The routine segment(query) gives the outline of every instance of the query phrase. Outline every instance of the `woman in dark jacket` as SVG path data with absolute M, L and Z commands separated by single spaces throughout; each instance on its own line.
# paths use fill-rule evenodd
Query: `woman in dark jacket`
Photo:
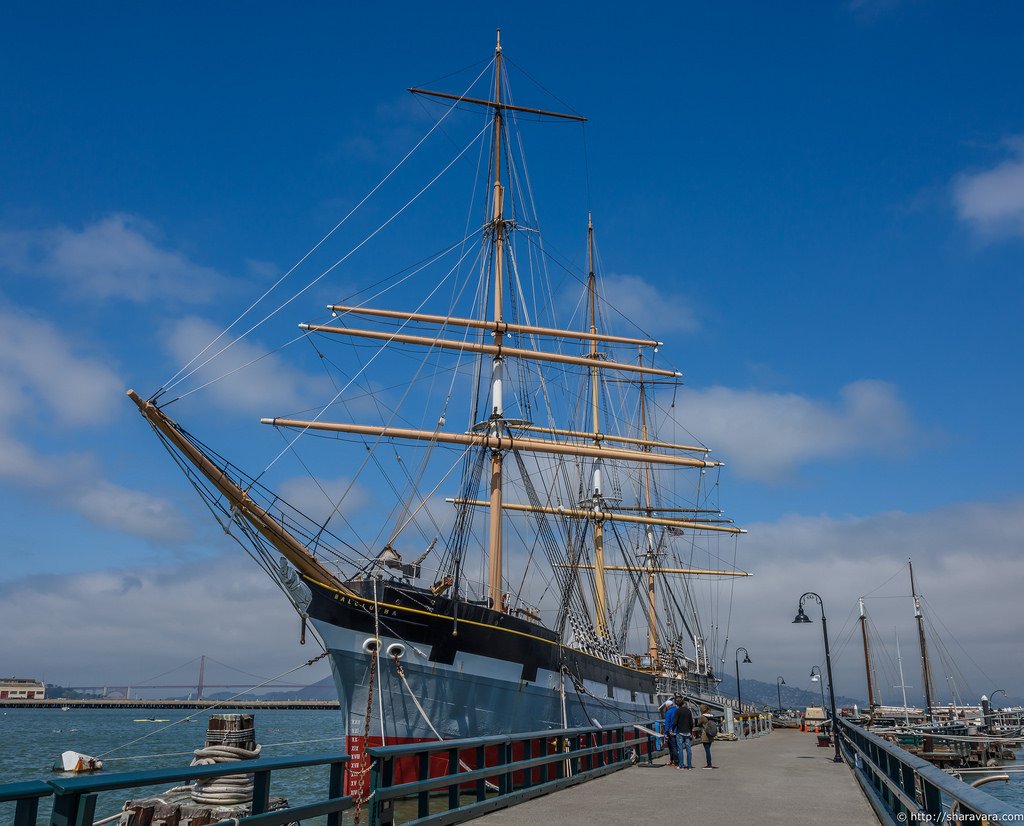
M 709 708 L 705 703 L 700 706 L 701 715 L 700 720 L 702 734 L 701 735 L 701 741 L 705 751 L 706 757 L 706 764 L 705 769 L 713 769 L 718 768 L 712 764 L 712 758 L 711 745 L 717 734 L 718 727 L 711 714 Z

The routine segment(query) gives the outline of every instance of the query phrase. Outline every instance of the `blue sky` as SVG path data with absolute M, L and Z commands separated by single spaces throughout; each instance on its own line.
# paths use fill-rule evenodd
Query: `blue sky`
M 742 566 L 757 574 L 737 599 L 729 638 L 752 651 L 752 677 L 805 672 L 821 655 L 787 622 L 803 589 L 823 593 L 837 635 L 857 597 L 881 585 L 913 554 L 924 593 L 981 667 L 969 685 L 987 692 L 989 679 L 1023 694 L 1024 670 L 1004 654 L 1021 639 L 1022 521 L 1021 265 L 1024 260 L 1024 104 L 1020 95 L 1024 10 L 1015 5 L 867 1 L 806 4 L 686 4 L 631 10 L 597 4 L 520 4 L 497 15 L 472 4 L 368 8 L 363 5 L 165 7 L 108 4 L 9 10 L 0 43 L 0 503 L 0 620 L 18 632 L 0 646 L 0 671 L 79 682 L 135 679 L 206 652 L 225 662 L 283 670 L 301 659 L 293 615 L 254 567 L 209 524 L 122 394 L 127 386 L 149 393 L 291 264 L 345 214 L 420 137 L 440 110 L 419 105 L 403 90 L 417 84 L 458 92 L 489 58 L 499 25 L 520 103 L 587 114 L 586 130 L 561 124 L 534 131 L 531 157 L 541 216 L 553 248 L 580 261 L 584 209 L 593 209 L 605 271 L 642 297 L 686 378 L 685 404 L 693 429 L 728 462 L 723 501 L 750 533 L 741 546 Z M 371 281 L 378 261 L 366 256 L 284 314 L 274 342 L 342 287 Z M 214 403 L 194 407 L 193 429 L 228 449 L 246 437 Z M 226 579 L 238 585 L 215 631 L 193 610 Z M 898 623 L 911 647 L 907 601 L 887 599 L 870 608 L 884 636 Z M 246 419 L 279 413 L 258 384 L 250 385 Z M 858 660 L 847 650 L 836 676 L 845 694 L 856 693 Z M 313 380 L 298 372 L 284 390 L 298 398 Z M 979 620 L 978 604 L 999 605 L 992 623 Z M 411 223 L 402 230 L 421 241 L 430 227 Z M 878 595 L 907 593 L 897 578 Z M 371 203 L 365 227 L 385 216 Z

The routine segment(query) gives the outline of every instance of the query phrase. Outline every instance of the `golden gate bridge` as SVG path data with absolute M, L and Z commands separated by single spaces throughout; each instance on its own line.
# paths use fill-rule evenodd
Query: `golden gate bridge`
M 132 699 L 130 693 L 151 690 L 188 689 L 196 694 L 195 700 L 204 700 L 204 691 L 208 689 L 245 689 L 264 688 L 269 690 L 306 688 L 307 684 L 290 683 L 249 673 L 204 655 L 154 676 L 129 684 L 108 684 L 100 686 L 70 685 L 64 687 L 71 691 L 86 693 L 99 692 L 104 699 L 112 694 L 123 694 L 126 699 Z M 231 671 L 250 677 L 248 681 L 210 683 L 206 681 L 206 667 L 208 661 Z M 198 661 L 198 673 L 195 682 L 179 683 L 160 683 L 154 682 L 182 670 Z

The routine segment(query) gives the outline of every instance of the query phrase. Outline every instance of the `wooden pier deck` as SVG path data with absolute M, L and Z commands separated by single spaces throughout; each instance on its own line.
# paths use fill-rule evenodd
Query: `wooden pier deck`
M 879 823 L 849 766 L 832 762 L 833 748 L 819 748 L 814 735 L 780 728 L 769 735 L 751 740 L 714 743 L 713 753 L 716 770 L 704 770 L 704 749 L 698 745 L 693 749 L 694 770 L 678 771 L 663 758 L 655 761 L 656 768 L 638 766 L 487 815 L 474 821 L 489 826 L 520 826 L 524 823 L 556 823 L 560 826 L 612 826 L 616 824 L 695 823 L 755 823 L 761 826 L 821 826 L 868 826 Z

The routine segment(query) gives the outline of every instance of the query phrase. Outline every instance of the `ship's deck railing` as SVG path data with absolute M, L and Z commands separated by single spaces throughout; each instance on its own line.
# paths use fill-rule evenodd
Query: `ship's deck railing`
M 345 765 L 351 760 L 347 754 L 326 753 L 292 757 L 239 761 L 209 765 L 96 775 L 59 777 L 44 781 L 34 781 L 0 785 L 0 804 L 15 804 L 13 826 L 37 826 L 41 800 L 52 797 L 51 826 L 77 826 L 94 823 L 98 793 L 177 783 L 201 778 L 210 779 L 227 775 L 254 774 L 254 792 L 251 814 L 236 821 L 225 821 L 214 826 L 281 826 L 304 819 L 326 815 L 328 826 L 341 826 L 341 813 L 355 807 L 354 798 L 342 796 Z M 320 801 L 268 812 L 272 771 L 320 766 L 329 766 L 327 798 Z
M 628 767 L 642 756 L 649 759 L 656 746 L 655 738 L 629 725 L 539 731 L 530 733 L 369 748 L 371 763 L 370 826 L 389 826 L 395 822 L 395 801 L 401 798 L 416 798 L 416 816 L 404 826 L 457 823 Z M 654 721 L 644 724 L 653 731 Z
M 884 823 L 897 824 L 912 822 L 940 822 L 954 812 L 954 818 L 979 822 L 994 822 L 1024 821 L 1024 808 L 1001 800 L 950 775 L 923 759 L 905 751 L 898 746 L 840 717 L 837 729 L 843 750 L 879 819 Z

